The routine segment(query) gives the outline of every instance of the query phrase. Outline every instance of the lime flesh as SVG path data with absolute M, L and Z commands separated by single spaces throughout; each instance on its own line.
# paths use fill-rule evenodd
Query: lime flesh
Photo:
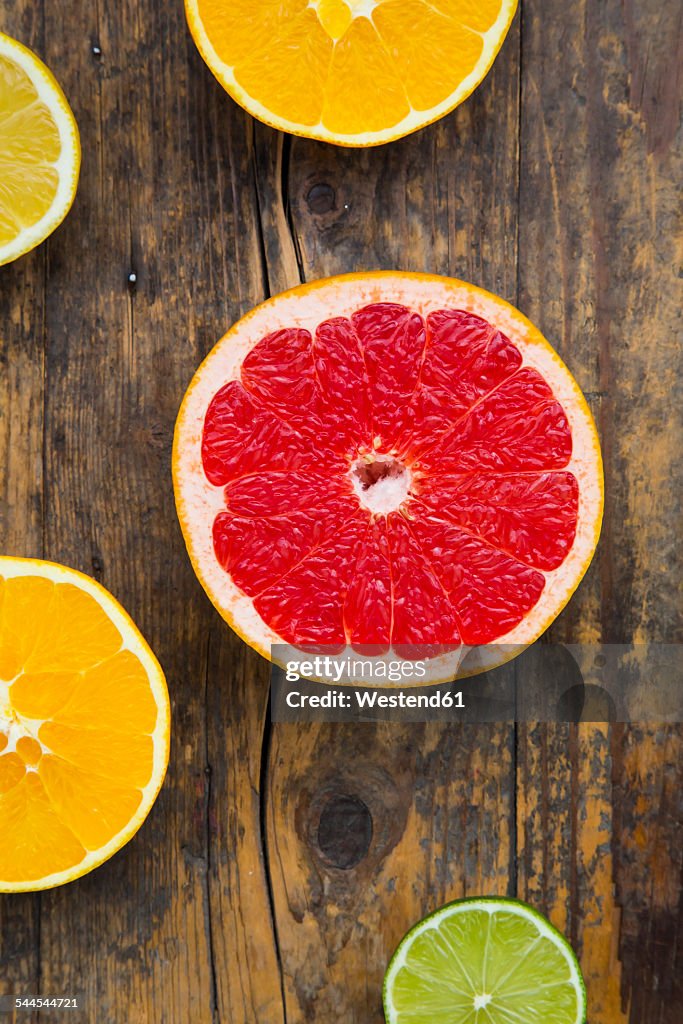
M 385 1013 L 388 1024 L 584 1024 L 586 1009 L 585 989 L 576 958 L 567 941 L 546 919 L 522 902 L 495 898 L 459 900 L 430 915 L 413 928 L 401 942 L 388 968 L 384 986 Z

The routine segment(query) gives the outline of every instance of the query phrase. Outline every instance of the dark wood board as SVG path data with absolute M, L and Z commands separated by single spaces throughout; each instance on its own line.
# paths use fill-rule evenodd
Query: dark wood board
M 559 641 L 680 641 L 681 345 L 680 226 L 676 219 L 681 177 L 679 4 L 657 0 L 525 0 L 498 60 L 482 86 L 453 115 L 397 144 L 366 151 L 344 150 L 280 134 L 254 122 L 225 95 L 202 62 L 185 26 L 181 3 L 0 0 L 0 28 L 37 50 L 59 78 L 79 121 L 84 153 L 79 195 L 67 220 L 45 245 L 0 272 L 0 550 L 61 560 L 101 579 L 137 620 L 166 670 L 173 703 L 173 742 L 168 778 L 156 806 L 135 840 L 96 873 L 51 893 L 0 897 L 0 992 L 84 993 L 86 1010 L 77 1018 L 100 1024 L 376 1024 L 381 1021 L 381 978 L 396 941 L 422 913 L 459 894 L 517 894 L 545 912 L 576 943 L 588 984 L 590 1024 L 677 1024 L 683 1014 L 680 907 L 683 848 L 681 728 L 649 725 L 270 725 L 267 712 L 268 666 L 223 625 L 194 579 L 175 518 L 170 473 L 172 425 L 184 390 L 200 360 L 231 323 L 260 300 L 302 280 L 352 270 L 394 267 L 456 275 L 499 293 L 529 315 L 554 343 L 586 392 L 600 428 L 607 475 L 606 525 L 594 565 L 550 634 Z

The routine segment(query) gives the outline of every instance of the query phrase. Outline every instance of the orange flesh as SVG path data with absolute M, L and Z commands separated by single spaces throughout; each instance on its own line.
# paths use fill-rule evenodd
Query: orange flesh
M 142 790 L 151 779 L 153 768 L 153 736 L 158 714 L 146 671 L 136 655 L 124 648 L 121 634 L 92 595 L 69 583 L 56 583 L 38 576 L 0 577 L 0 819 L 4 838 L 0 846 L 0 879 L 9 884 L 32 880 L 78 865 L 87 852 L 101 848 L 126 826 L 140 806 Z
M 199 0 L 196 13 L 217 57 L 230 68 L 239 87 L 275 116 L 308 128 L 321 124 L 332 133 L 349 136 L 381 132 L 402 121 L 413 111 L 429 111 L 448 99 L 478 67 L 484 48 L 484 36 L 501 16 L 500 0 L 438 0 L 434 3 L 423 0 L 313 0 Z

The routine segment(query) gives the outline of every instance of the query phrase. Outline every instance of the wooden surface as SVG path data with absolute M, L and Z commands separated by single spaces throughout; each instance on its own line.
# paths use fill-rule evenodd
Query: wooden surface
M 516 893 L 549 914 L 579 950 L 589 992 L 589 1024 L 678 1024 L 683 1017 L 681 728 L 649 725 L 269 725 L 268 666 L 231 634 L 210 607 L 191 571 L 174 514 L 170 470 L 171 431 L 181 396 L 200 360 L 232 321 L 270 293 L 325 274 L 379 267 L 434 271 L 470 279 L 519 305 L 556 345 L 588 395 L 602 434 L 607 476 L 606 526 L 593 568 L 551 634 L 561 641 L 681 640 L 680 572 L 681 416 L 677 194 L 682 164 L 679 126 L 681 7 L 673 0 L 525 0 L 498 60 L 484 84 L 455 114 L 399 143 L 362 153 L 286 137 L 255 123 L 229 100 L 204 66 L 186 31 L 181 2 L 0 0 L 0 28 L 33 47 L 52 67 L 72 103 L 83 138 L 83 171 L 75 206 L 63 226 L 37 251 L 0 271 L 0 540 L 4 553 L 50 557 L 93 574 L 114 592 L 138 621 L 166 670 L 173 703 L 173 746 L 167 782 L 145 826 L 125 850 L 91 875 L 54 892 L 0 898 L 0 990 L 49 994 L 84 993 L 87 1020 L 96 1024 L 379 1024 L 381 975 L 400 936 L 422 913 L 465 893 Z

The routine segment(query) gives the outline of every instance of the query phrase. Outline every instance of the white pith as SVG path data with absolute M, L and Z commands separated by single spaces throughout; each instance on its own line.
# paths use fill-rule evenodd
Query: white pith
M 492 26 L 484 33 L 468 28 L 483 40 L 482 53 L 475 67 L 448 97 L 428 110 L 411 109 L 405 118 L 381 131 L 348 134 L 332 132 L 321 121 L 315 125 L 302 125 L 276 114 L 246 91 L 237 81 L 233 67 L 222 60 L 211 42 L 202 22 L 199 10 L 199 0 L 184 0 L 190 29 L 200 52 L 216 77 L 227 91 L 250 113 L 267 124 L 282 130 L 342 145 L 357 146 L 377 145 L 413 132 L 443 116 L 469 96 L 483 78 L 493 62 L 516 10 L 518 0 L 503 0 L 498 17 Z M 384 0 L 345 0 L 353 18 L 365 17 L 372 21 L 372 13 Z M 309 0 L 309 6 L 317 10 L 319 4 L 314 0 Z
M 411 480 L 410 470 L 404 466 L 399 476 L 381 478 L 366 488 L 362 486 L 355 470 L 357 464 L 363 462 L 372 464 L 396 462 L 391 456 L 379 453 L 372 453 L 364 456 L 355 461 L 351 468 L 350 476 L 353 490 L 357 497 L 360 505 L 376 515 L 385 515 L 398 510 L 409 495 Z
M 26 73 L 37 91 L 39 99 L 48 109 L 58 129 L 61 146 L 59 158 L 47 166 L 53 166 L 58 173 L 58 185 L 53 202 L 46 212 L 35 224 L 24 227 L 12 241 L 0 246 L 0 265 L 10 261 L 29 251 L 45 239 L 62 221 L 72 204 L 80 167 L 80 144 L 76 122 L 61 89 L 50 71 L 31 51 L 15 40 L 0 31 L 0 55 L 12 61 Z
M 540 636 L 566 604 L 588 566 L 599 535 L 602 511 L 602 462 L 594 425 L 581 391 L 559 356 L 521 313 L 498 298 L 460 281 L 406 273 L 380 272 L 369 274 L 346 275 L 294 289 L 255 308 L 234 326 L 212 350 L 195 375 L 183 401 L 176 424 L 173 465 L 177 509 L 189 554 L 202 584 L 220 613 L 249 644 L 269 658 L 272 645 L 285 643 L 258 615 L 250 598 L 238 589 L 217 561 L 213 547 L 212 528 L 216 515 L 225 509 L 223 488 L 211 485 L 203 473 L 201 443 L 205 413 L 216 391 L 227 381 L 238 379 L 244 357 L 263 336 L 282 327 L 298 327 L 314 333 L 318 323 L 335 316 L 348 316 L 365 305 L 379 301 L 403 303 L 425 317 L 431 312 L 445 308 L 468 310 L 488 320 L 509 337 L 523 355 L 523 365 L 534 368 L 544 376 L 567 414 L 573 438 L 573 456 L 564 470 L 573 473 L 579 484 L 579 504 L 575 541 L 564 562 L 556 570 L 545 572 L 546 585 L 539 601 L 519 625 L 497 639 L 496 643 L 476 650 L 475 673 L 509 659 Z M 468 649 L 463 648 L 430 660 L 428 677 L 421 682 L 436 682 L 453 678 Z
M 93 579 L 77 571 L 58 564 L 38 560 L 0 556 L 0 577 L 8 579 L 26 576 L 39 576 L 55 582 L 76 585 L 95 599 L 121 634 L 121 649 L 132 652 L 141 662 L 150 682 L 150 686 L 157 708 L 157 721 L 152 735 L 153 745 L 152 771 L 149 782 L 142 788 L 140 805 L 132 819 L 102 847 L 87 852 L 80 862 L 68 868 L 34 880 L 15 882 L 0 878 L 0 891 L 30 891 L 52 887 L 81 876 L 109 858 L 134 835 L 149 813 L 163 781 L 168 760 L 170 728 L 170 704 L 163 672 L 154 655 L 132 620 L 111 594 Z M 11 686 L 12 682 L 0 682 L 0 731 L 8 735 L 10 742 L 0 753 L 0 757 L 16 749 L 16 743 L 23 734 L 39 741 L 44 753 L 50 751 L 39 738 L 38 732 L 43 721 L 22 717 L 11 706 Z
M 459 914 L 483 911 L 491 915 L 501 912 L 516 915 L 532 923 L 538 931 L 540 939 L 549 940 L 562 955 L 568 967 L 568 981 L 574 989 L 577 997 L 577 1010 L 574 1024 L 584 1024 L 586 1005 L 584 986 L 575 956 L 566 939 L 544 918 L 530 907 L 520 902 L 491 899 L 469 899 L 447 905 L 417 924 L 403 939 L 390 963 L 384 982 L 385 1010 L 388 1024 L 400 1024 L 400 1017 L 391 997 L 397 974 L 405 966 L 414 940 L 429 930 L 437 930 L 443 921 Z M 474 1010 L 485 1009 L 496 993 L 474 994 Z
M 13 707 L 11 697 L 11 687 L 21 676 L 21 675 L 10 681 L 0 680 L 0 735 L 5 735 L 7 742 L 0 750 L 0 756 L 16 751 L 19 740 L 23 738 L 31 739 L 38 743 L 42 753 L 50 752 L 48 748 L 40 738 L 39 730 L 44 721 L 30 718 L 20 713 Z M 25 765 L 26 771 L 36 770 L 32 765 Z M 0 575 L 2 574 L 0 562 Z

